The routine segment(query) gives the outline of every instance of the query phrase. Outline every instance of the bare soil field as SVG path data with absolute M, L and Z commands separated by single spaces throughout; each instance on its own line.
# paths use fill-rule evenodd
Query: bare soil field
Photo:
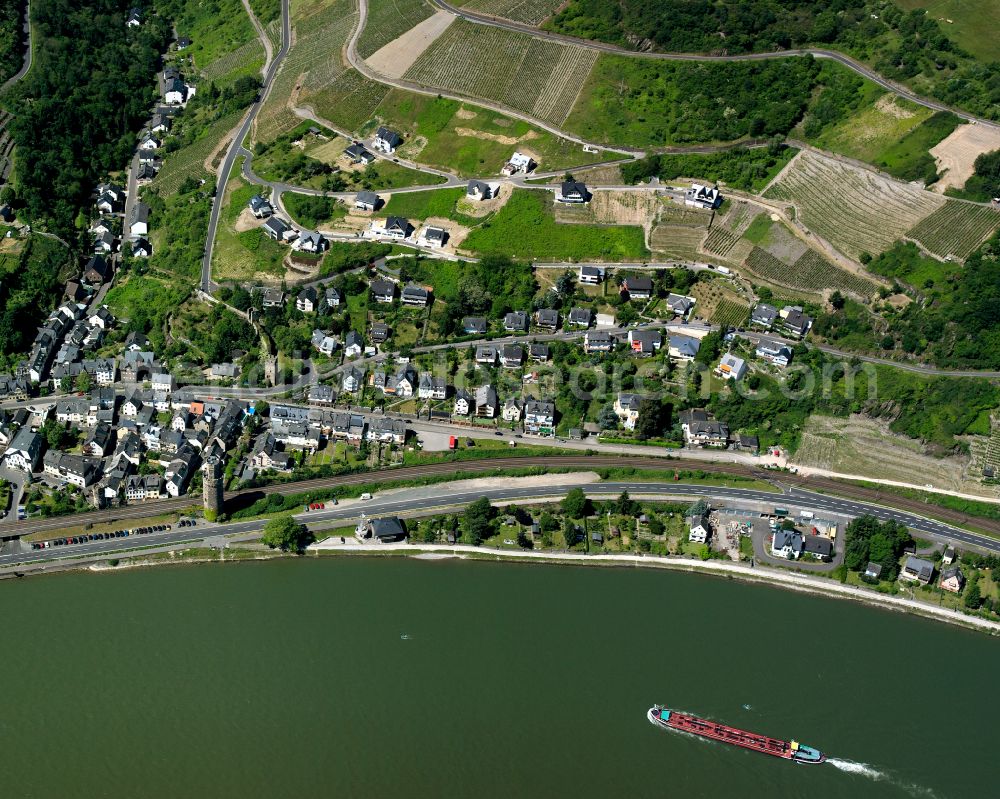
M 375 71 L 392 78 L 400 78 L 438 37 L 455 21 L 456 17 L 447 11 L 438 11 L 381 48 L 366 59 L 367 64 Z
M 234 224 L 234 232 L 239 233 L 250 230 L 263 224 L 265 220 L 256 218 L 249 208 L 244 208 L 240 214 Z
M 460 198 L 456 204 L 456 211 L 467 216 L 481 218 L 498 211 L 504 206 L 513 194 L 513 188 L 509 185 L 501 185 L 497 195 L 488 200 L 472 200 L 465 197 Z
M 937 170 L 943 177 L 931 188 L 940 193 L 944 193 L 947 188 L 962 188 L 974 171 L 974 160 L 982 153 L 1000 149 L 1000 129 L 971 124 L 959 126 L 947 137 L 929 151 L 937 163 Z
M 925 453 L 919 441 L 892 433 L 886 424 L 857 415 L 846 418 L 812 415 L 803 429 L 801 445 L 792 460 L 793 464 L 874 478 L 892 480 L 920 485 L 929 484 L 939 488 L 986 496 L 996 496 L 996 489 L 982 485 L 970 471 L 970 459 L 966 456 L 933 457 Z

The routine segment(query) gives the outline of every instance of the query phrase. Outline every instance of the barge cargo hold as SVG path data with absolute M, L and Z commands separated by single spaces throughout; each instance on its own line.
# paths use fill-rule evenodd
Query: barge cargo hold
M 793 740 L 787 741 L 749 732 L 656 705 L 647 712 L 647 719 L 655 725 L 666 728 L 690 733 L 802 764 L 819 764 L 826 760 L 826 755 L 816 749 Z

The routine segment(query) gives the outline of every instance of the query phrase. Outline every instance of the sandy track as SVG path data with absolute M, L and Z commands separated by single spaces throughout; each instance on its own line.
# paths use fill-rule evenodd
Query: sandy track
M 394 40 L 385 45 L 365 60 L 372 69 L 381 74 L 391 78 L 401 78 L 426 49 L 449 27 L 456 17 L 445 11 L 439 11 L 434 14 Z

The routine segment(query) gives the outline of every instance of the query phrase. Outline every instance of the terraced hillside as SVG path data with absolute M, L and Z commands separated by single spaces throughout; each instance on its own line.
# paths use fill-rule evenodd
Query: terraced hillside
M 471 0 L 463 5 L 465 9 L 532 25 L 537 25 L 556 12 L 566 2 L 562 0 Z
M 369 0 L 366 26 L 358 41 L 357 49 L 360 56 L 366 58 L 416 25 L 431 16 L 434 8 L 424 0 Z
M 254 128 L 254 141 L 271 141 L 294 128 L 301 120 L 292 111 L 290 106 L 309 104 L 314 96 L 329 87 L 348 70 L 341 58 L 341 51 L 357 22 L 357 13 L 351 0 L 334 0 L 306 17 L 296 17 L 293 21 L 295 32 L 294 43 L 281 67 L 266 101 L 257 118 Z
M 916 241 L 929 252 L 940 257 L 950 257 L 964 261 L 971 253 L 1000 227 L 1000 213 L 990 207 L 971 205 L 955 200 L 949 200 L 946 204 L 922 220 L 907 233 L 908 237 Z
M 875 255 L 889 248 L 894 242 L 903 237 L 919 222 L 945 204 L 944 198 L 907 184 L 898 182 L 869 171 L 804 150 L 765 192 L 765 197 L 786 202 L 795 206 L 799 220 L 842 252 L 856 259 L 864 252 Z
M 467 96 L 494 101 L 558 125 L 565 121 L 597 58 L 596 51 L 537 39 L 527 35 L 457 20 L 419 57 L 404 77 L 426 85 L 454 91 Z

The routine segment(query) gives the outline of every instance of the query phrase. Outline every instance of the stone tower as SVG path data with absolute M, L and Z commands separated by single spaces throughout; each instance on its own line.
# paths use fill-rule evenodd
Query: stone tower
M 278 360 L 276 356 L 267 355 L 265 359 L 265 370 L 264 374 L 265 378 L 265 382 L 271 386 L 275 386 L 277 382 Z
M 224 489 L 223 471 L 221 459 L 216 456 L 209 456 L 205 461 L 202 467 L 203 479 L 203 499 L 206 518 L 213 522 L 223 511 L 224 505 L 223 493 Z

